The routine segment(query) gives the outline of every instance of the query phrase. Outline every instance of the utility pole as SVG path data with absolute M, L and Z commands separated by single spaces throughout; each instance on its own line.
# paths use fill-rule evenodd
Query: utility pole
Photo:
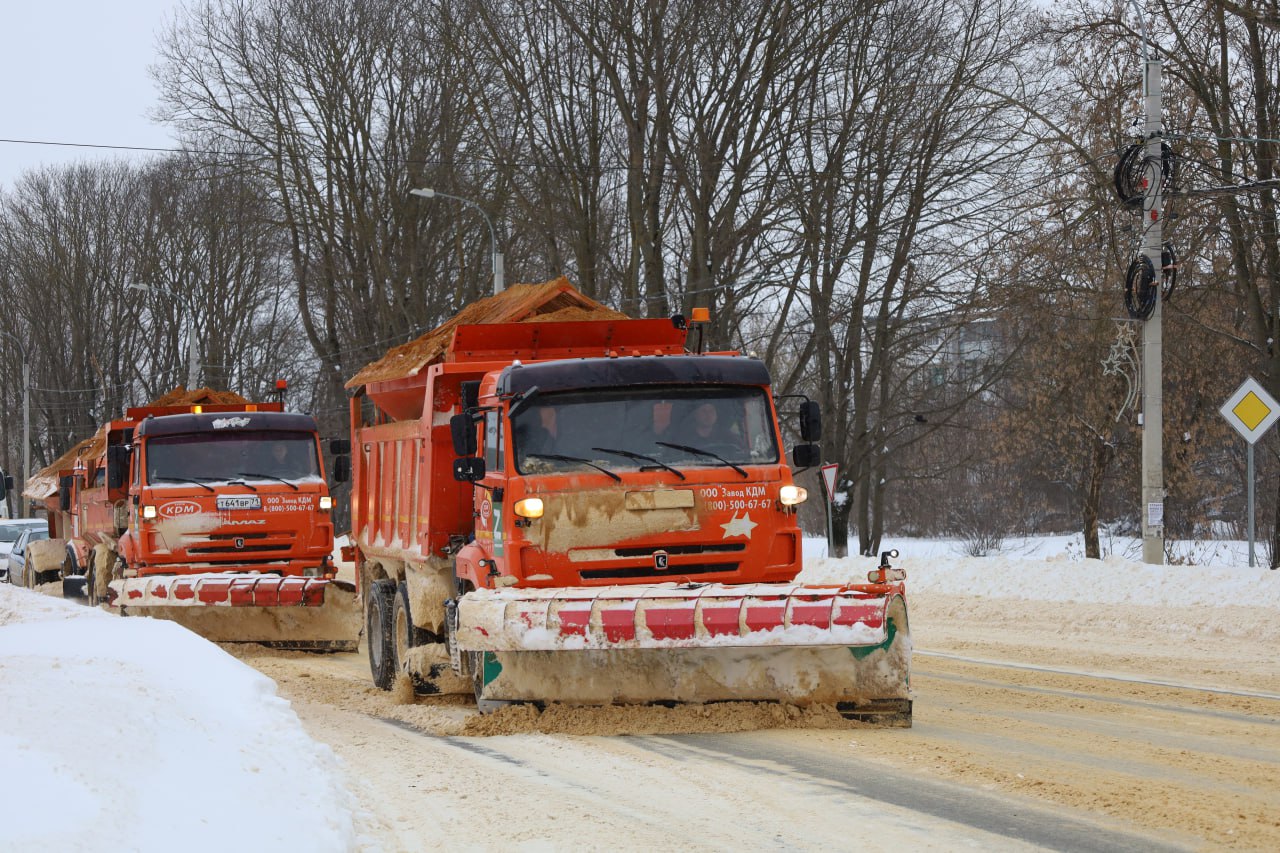
M 23 463 L 22 482 L 16 486 L 18 492 L 21 517 L 27 517 L 30 511 L 29 500 L 22 494 L 31 475 L 30 462 L 30 406 L 31 376 L 30 351 L 22 339 L 11 333 L 0 331 L 0 335 L 12 340 L 18 345 L 23 357 Z M 9 495 L 9 505 L 12 510 L 14 497 Z
M 1162 425 L 1162 327 L 1163 243 L 1162 232 L 1165 188 L 1164 147 L 1162 128 L 1162 63 L 1148 40 L 1144 21 L 1143 28 L 1145 122 L 1144 126 L 1146 187 L 1143 208 L 1142 253 L 1149 261 L 1154 274 L 1154 310 L 1143 325 L 1142 361 L 1143 389 L 1142 427 L 1142 506 L 1143 562 L 1150 564 L 1164 564 L 1164 496 Z

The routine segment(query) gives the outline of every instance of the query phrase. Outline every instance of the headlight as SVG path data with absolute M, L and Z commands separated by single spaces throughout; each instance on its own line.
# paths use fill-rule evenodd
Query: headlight
M 153 519 L 157 517 L 157 507 L 154 505 L 142 505 L 142 517 L 145 519 Z
M 807 498 L 807 489 L 789 484 L 781 487 L 779 494 L 779 502 L 785 506 L 793 506 L 804 502 Z
M 523 499 L 515 503 L 513 509 L 516 515 L 525 518 L 539 518 L 543 516 L 544 512 L 544 504 L 541 498 L 534 497 Z
M 319 497 L 319 510 L 331 510 L 333 505 L 332 496 L 324 495 Z

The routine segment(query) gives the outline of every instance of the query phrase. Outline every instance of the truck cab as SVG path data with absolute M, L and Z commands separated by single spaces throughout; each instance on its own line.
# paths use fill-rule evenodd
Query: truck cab
M 801 535 L 795 514 L 806 493 L 794 484 L 785 457 L 767 370 L 760 361 L 739 356 L 670 354 L 586 358 L 512 364 L 484 376 L 476 389 L 475 404 L 457 418 L 458 477 L 475 483 L 475 536 L 457 555 L 458 574 L 476 587 L 509 586 L 584 587 L 643 582 L 767 583 L 790 580 L 800 571 Z
M 107 472 L 106 481 L 126 480 L 121 491 L 127 493 L 125 527 L 118 546 L 126 577 L 237 570 L 318 577 L 332 575 L 331 554 L 333 539 L 332 502 L 325 479 L 316 424 L 311 417 L 290 412 L 244 411 L 175 414 L 143 417 L 131 431 L 129 452 L 108 460 L 108 467 L 127 465 L 127 469 Z

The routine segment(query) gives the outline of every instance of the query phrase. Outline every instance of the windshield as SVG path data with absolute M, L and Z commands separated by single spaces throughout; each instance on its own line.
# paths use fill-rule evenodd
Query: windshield
M 38 526 L 33 524 L 15 525 L 17 524 L 0 524 L 0 543 L 6 543 L 11 544 L 16 541 L 23 531 Z
M 768 400 L 762 388 L 740 386 L 649 386 L 537 394 L 513 418 L 513 440 L 517 470 L 528 475 L 574 467 L 574 460 L 587 460 L 609 469 L 661 467 L 658 462 L 677 468 L 776 463 L 780 457 Z
M 209 432 L 187 435 L 160 436 L 150 439 L 146 445 L 146 470 L 149 483 L 191 481 L 200 482 L 242 480 L 298 480 L 319 477 L 319 466 L 315 436 L 306 432 L 266 431 L 245 430 L 223 433 Z

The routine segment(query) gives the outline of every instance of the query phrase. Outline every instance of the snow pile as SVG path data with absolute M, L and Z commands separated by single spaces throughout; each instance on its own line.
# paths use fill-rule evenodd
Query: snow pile
M 892 540 L 884 546 L 898 549 L 902 555 L 890 563 L 905 570 L 908 599 L 914 593 L 1086 604 L 1129 604 L 1162 607 L 1193 607 L 1235 605 L 1280 610 L 1280 572 L 1265 568 L 1213 565 L 1198 566 L 1152 565 L 1115 556 L 1104 559 L 1073 559 L 1060 555 L 1030 557 L 1003 553 L 986 557 L 964 557 L 936 552 L 926 544 L 910 540 Z M 838 559 L 807 556 L 799 580 L 808 583 L 839 583 L 865 581 L 867 572 L 879 565 L 878 559 L 857 557 Z
M 351 798 L 341 781 L 341 771 L 332 750 L 309 739 L 287 701 L 276 696 L 275 683 L 177 624 L 145 618 L 121 618 L 4 584 L 0 591 L 0 769 L 6 792 L 0 798 L 0 849 L 89 850 L 124 848 L 136 850 L 349 850 L 356 844 Z

